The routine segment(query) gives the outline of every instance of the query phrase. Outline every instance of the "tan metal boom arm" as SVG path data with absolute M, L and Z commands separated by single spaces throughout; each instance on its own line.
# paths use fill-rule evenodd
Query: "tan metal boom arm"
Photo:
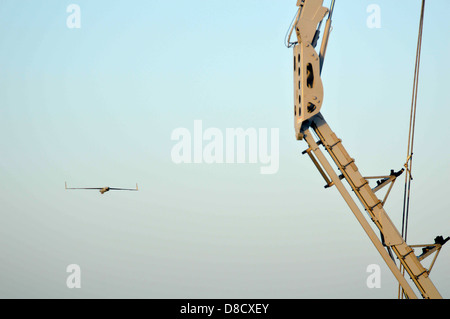
M 439 251 L 450 238 L 436 237 L 435 244 L 425 245 L 409 246 L 390 219 L 384 208 L 387 197 L 395 181 L 405 170 L 398 171 L 386 176 L 364 177 L 359 171 L 354 159 L 350 157 L 342 142 L 331 129 L 325 120 L 321 112 L 324 95 L 321 73 L 331 28 L 331 21 L 335 0 L 330 9 L 323 7 L 323 0 L 298 0 L 299 11 L 293 28 L 296 32 L 298 41 L 294 49 L 294 123 L 296 138 L 300 140 L 305 140 L 309 148 L 303 153 L 308 155 L 326 182 L 325 188 L 336 187 L 397 280 L 408 298 L 418 298 L 396 263 L 395 257 L 408 274 L 423 298 L 441 299 L 442 297 L 429 277 L 430 272 Z M 328 12 L 328 17 L 321 49 L 319 55 L 315 50 L 320 25 Z M 432 265 L 427 269 L 421 264 L 422 260 L 436 252 Z M 382 201 L 376 196 L 376 192 L 389 185 L 386 195 Z M 324 149 L 334 163 L 334 169 L 320 147 Z M 415 255 L 414 248 L 423 248 L 423 253 L 419 256 Z M 380 179 L 375 187 L 370 187 L 369 180 Z M 352 196 L 344 185 L 343 180 L 347 182 L 354 195 Z M 376 234 L 372 226 L 379 231 L 381 240 Z M 374 224 L 369 224 L 368 218 Z M 355 200 L 359 201 L 359 207 Z

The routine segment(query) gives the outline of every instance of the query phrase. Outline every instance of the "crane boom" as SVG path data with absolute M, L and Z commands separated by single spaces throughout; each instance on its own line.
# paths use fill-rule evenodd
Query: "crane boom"
M 321 114 L 312 119 L 311 127 L 318 138 L 317 142 L 309 129 L 304 132 L 304 138 L 310 148 L 306 151 L 312 153 L 328 175 L 331 182 L 330 186 L 336 186 L 339 191 L 392 272 L 401 285 L 408 298 L 416 298 L 415 294 L 406 280 L 385 248 L 389 246 L 406 270 L 424 298 L 441 299 L 441 296 L 429 277 L 428 270 L 424 268 L 411 247 L 407 245 L 384 209 L 382 202 L 378 198 L 369 184 L 368 180 L 361 175 L 355 162 L 348 154 L 342 142 L 331 129 Z M 342 181 L 318 146 L 322 145 L 330 156 L 358 199 L 373 222 L 377 226 L 385 242 L 378 238 L 366 219 L 363 213 L 343 184 Z
M 332 10 L 334 6 L 333 0 L 331 11 L 323 6 L 323 0 L 298 0 L 297 4 L 300 8 L 297 20 L 293 27 L 297 31 L 298 43 L 294 48 L 295 131 L 297 139 L 306 141 L 308 148 L 304 153 L 309 155 L 315 165 L 327 183 L 326 188 L 335 186 L 342 196 L 401 286 L 407 298 L 415 299 L 417 296 L 397 265 L 394 256 L 395 255 L 402 265 L 424 299 L 442 299 L 441 295 L 429 277 L 430 269 L 426 269 L 421 263 L 422 258 L 418 258 L 414 252 L 414 246 L 408 245 L 389 217 L 384 208 L 386 198 L 382 201 L 376 196 L 375 192 L 382 187 L 395 180 L 401 173 L 393 173 L 379 183 L 378 187 L 372 188 L 369 183 L 369 177 L 365 178 L 359 171 L 354 159 L 350 157 L 342 142 L 331 129 L 320 111 L 323 100 L 323 86 L 320 78 L 325 50 L 327 43 L 322 43 L 321 55 L 318 55 L 314 48 L 322 21 L 329 12 L 324 41 L 328 41 Z M 379 238 L 355 200 L 359 200 L 362 207 L 381 234 Z M 433 245 L 429 245 L 429 252 L 439 250 L 445 241 L 440 241 Z M 336 171 L 322 151 L 320 145 L 328 153 L 340 173 Z M 347 182 L 355 196 L 352 196 L 345 186 L 342 180 Z

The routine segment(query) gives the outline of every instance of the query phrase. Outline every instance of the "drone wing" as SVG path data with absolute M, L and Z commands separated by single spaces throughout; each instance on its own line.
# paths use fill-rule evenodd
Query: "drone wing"
M 114 188 L 110 187 L 109 190 L 117 190 L 132 191 L 138 191 L 138 186 L 136 183 L 136 187 L 135 189 L 123 188 Z
M 103 188 L 67 188 L 65 189 L 72 190 L 99 190 Z
M 123 188 L 114 188 L 110 187 L 92 188 L 69 188 L 67 187 L 67 183 L 65 183 L 65 189 L 68 190 L 101 190 L 99 191 L 105 190 L 105 192 L 107 191 L 114 190 L 131 191 L 138 191 L 138 186 L 136 183 L 136 187 L 135 189 Z
M 69 188 L 68 189 L 67 184 L 65 181 L 65 189 L 74 190 L 82 190 L 80 189 L 85 190 L 100 190 L 103 188 Z

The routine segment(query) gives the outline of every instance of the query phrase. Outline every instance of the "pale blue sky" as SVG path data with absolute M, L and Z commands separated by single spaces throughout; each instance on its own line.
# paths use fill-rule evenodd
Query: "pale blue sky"
M 397 292 L 395 280 L 335 189 L 323 190 L 324 183 L 308 158 L 300 156 L 306 145 L 295 140 L 293 128 L 292 52 L 283 46 L 284 35 L 296 10 L 296 0 L 170 1 L 23 1 L 1 0 L 0 5 L 0 166 L 1 240 L 0 297 L 48 297 L 241 298 L 396 298 Z M 323 75 L 325 91 L 323 113 L 365 175 L 379 175 L 402 167 L 405 157 L 420 6 L 420 0 L 372 1 L 337 0 L 332 32 Z M 417 128 L 415 174 L 409 236 L 411 244 L 431 243 L 436 235 L 450 235 L 448 211 L 444 207 L 449 175 L 448 127 L 450 92 L 448 85 L 450 45 L 447 20 L 450 4 L 447 0 L 427 1 Z M 178 127 L 192 128 L 198 118 L 205 127 L 230 128 L 280 128 L 280 169 L 277 175 L 260 176 L 259 165 L 174 165 L 171 160 L 171 132 Z M 450 297 L 450 252 L 444 248 L 431 275 L 444 297 Z M 138 181 L 140 193 L 65 192 L 64 180 L 74 187 L 114 186 L 131 188 Z M 400 226 L 403 180 L 395 186 L 386 209 L 396 224 Z M 83 273 L 81 290 L 69 290 L 65 285 L 65 266 L 79 263 Z M 383 267 L 382 289 L 372 291 L 366 287 L 366 266 L 376 263 Z M 367 5 L 374 3 L 381 7 L 381 30 L 366 27 Z M 81 29 L 68 29 L 66 7 L 73 2 L 81 7 Z

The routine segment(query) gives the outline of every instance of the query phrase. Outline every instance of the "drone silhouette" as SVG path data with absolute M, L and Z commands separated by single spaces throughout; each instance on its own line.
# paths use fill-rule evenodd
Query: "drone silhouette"
M 138 186 L 136 183 L 136 187 L 135 189 L 121 188 L 108 187 L 92 188 L 68 188 L 67 186 L 67 182 L 65 182 L 65 189 L 68 190 L 99 190 L 100 193 L 103 194 L 109 191 L 117 190 L 120 191 L 138 191 Z

